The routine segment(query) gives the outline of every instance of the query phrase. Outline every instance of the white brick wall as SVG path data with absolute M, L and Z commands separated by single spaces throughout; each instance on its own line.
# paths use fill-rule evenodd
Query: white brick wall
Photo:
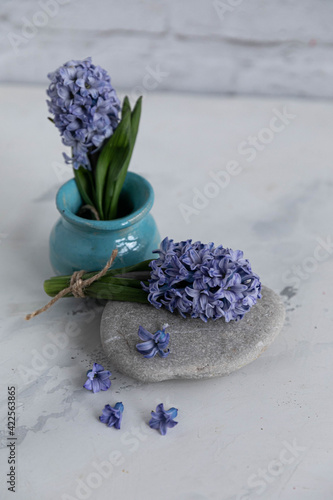
M 115 86 L 130 90 L 133 94 L 152 89 L 200 92 L 333 97 L 333 0 L 92 0 L 0 0 L 0 81 L 46 83 L 46 74 L 67 60 L 92 55 L 95 62 L 109 70 Z

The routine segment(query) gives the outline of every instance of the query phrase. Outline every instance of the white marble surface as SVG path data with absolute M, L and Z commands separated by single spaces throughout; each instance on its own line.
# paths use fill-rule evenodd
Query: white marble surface
M 154 212 L 162 234 L 179 239 L 191 237 L 243 249 L 265 284 L 284 295 L 288 318 L 281 334 L 260 359 L 227 377 L 200 381 L 173 381 L 143 386 L 113 371 L 111 391 L 94 395 L 82 389 L 86 372 L 94 361 L 105 363 L 99 340 L 99 322 L 103 307 L 70 299 L 59 302 L 52 310 L 27 323 L 23 315 L 44 304 L 43 280 L 53 274 L 48 260 L 48 234 L 57 217 L 54 198 L 58 186 L 71 175 L 69 169 L 60 170 L 62 149 L 57 132 L 47 120 L 43 89 L 23 87 L 2 87 L 0 92 L 1 182 L 1 361 L 0 365 L 2 430 L 6 425 L 6 386 L 16 384 L 18 392 L 17 431 L 18 478 L 16 495 L 6 491 L 7 455 L 5 431 L 1 436 L 0 499 L 43 500 L 126 498 L 132 500 L 168 500 L 256 500 L 330 500 L 333 494 L 332 404 L 332 319 L 332 249 L 328 253 L 320 242 L 333 238 L 332 103 L 324 102 L 205 98 L 154 94 L 145 99 L 141 130 L 131 169 L 146 176 L 156 189 Z M 164 438 L 147 427 L 150 412 L 160 402 L 179 408 L 179 425 Z M 105 404 L 121 401 L 125 404 L 123 427 L 119 432 L 102 425 L 97 418 Z M 192 205 L 193 188 L 215 194 L 186 223 L 180 212 L 180 203 Z M 208 172 L 224 170 L 231 159 L 240 165 L 225 188 L 206 187 L 212 179 Z M 257 134 L 267 142 L 253 159 L 237 150 L 240 144 Z M 283 129 L 273 120 L 273 127 L 281 129 L 273 135 L 263 129 L 284 105 L 293 116 Z M 112 471 L 103 464 L 107 459 L 114 462 Z

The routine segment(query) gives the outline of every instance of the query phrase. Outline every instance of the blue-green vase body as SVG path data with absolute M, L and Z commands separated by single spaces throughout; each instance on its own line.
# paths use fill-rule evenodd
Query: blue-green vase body
M 130 172 L 127 176 L 121 194 L 119 205 L 125 215 L 110 221 L 97 221 L 80 218 L 76 214 L 83 203 L 74 179 L 67 182 L 59 189 L 56 199 L 56 204 L 61 217 L 54 226 L 50 236 L 50 256 L 51 264 L 56 274 L 67 275 L 79 270 L 93 271 L 103 269 L 114 248 L 118 249 L 118 255 L 114 264 L 115 268 L 134 265 L 142 261 L 156 257 L 152 252 L 159 247 L 160 237 L 156 224 L 150 212 L 154 199 L 153 189 L 149 182 L 138 174 Z

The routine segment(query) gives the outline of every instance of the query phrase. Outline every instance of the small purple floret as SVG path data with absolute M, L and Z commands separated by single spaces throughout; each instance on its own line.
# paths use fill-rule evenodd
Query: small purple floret
M 171 312 L 178 310 L 183 317 L 201 318 L 205 322 L 210 318 L 215 320 L 224 317 L 225 321 L 240 320 L 261 297 L 261 284 L 259 276 L 253 272 L 249 261 L 243 257 L 243 251 L 225 248 L 221 245 L 216 248 L 213 243 L 204 244 L 199 241 L 194 243 L 190 240 L 174 243 L 172 239 L 165 238 L 160 245 L 160 249 L 155 251 L 160 256 L 150 263 L 151 271 L 148 286 L 142 283 L 143 289 L 148 292 L 148 301 L 157 308 L 164 306 Z
M 82 386 L 88 390 L 92 390 L 93 393 L 97 393 L 101 390 L 104 391 L 110 388 L 111 384 L 110 378 L 111 372 L 107 370 L 104 370 L 103 366 L 96 363 L 94 363 L 93 368 L 86 373 L 88 378 L 86 383 Z
M 136 347 L 139 352 L 144 355 L 145 358 L 151 358 L 158 354 L 163 358 L 167 357 L 170 351 L 169 348 L 166 352 L 165 350 L 169 343 L 169 333 L 166 333 L 165 330 L 168 326 L 167 324 L 162 326 L 162 330 L 158 330 L 155 334 L 152 334 L 145 329 L 141 326 L 139 326 L 138 335 L 143 342 L 137 344 Z
M 124 405 L 120 402 L 119 402 L 117 403 L 116 403 L 115 407 L 111 407 L 109 404 L 105 405 L 104 409 L 102 410 L 102 414 L 99 418 L 99 420 L 103 423 L 107 424 L 108 427 L 112 427 L 113 425 L 116 429 L 120 429 L 121 425 L 122 417 L 124 409 Z
M 156 407 L 156 410 L 151 412 L 152 417 L 149 422 L 149 426 L 154 429 L 159 430 L 162 435 L 165 435 L 167 431 L 167 428 L 172 428 L 179 423 L 173 420 L 176 418 L 178 413 L 178 409 L 174 408 L 170 408 L 169 410 L 164 410 L 163 402 Z

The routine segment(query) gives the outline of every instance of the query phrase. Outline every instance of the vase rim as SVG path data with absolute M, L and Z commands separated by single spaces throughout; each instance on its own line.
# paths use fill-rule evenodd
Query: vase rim
M 103 231 L 118 230 L 135 224 L 151 211 L 154 200 L 154 193 L 151 183 L 139 174 L 132 172 L 128 172 L 124 184 L 124 188 L 128 187 L 138 185 L 144 189 L 144 199 L 141 206 L 127 215 L 113 220 L 102 220 L 100 221 L 87 219 L 77 216 L 69 206 L 66 200 L 75 192 L 74 196 L 79 197 L 82 205 L 83 201 L 80 195 L 74 178 L 69 180 L 60 187 L 56 196 L 56 205 L 58 210 L 62 217 L 70 223 L 85 229 L 93 229 L 99 231 Z

